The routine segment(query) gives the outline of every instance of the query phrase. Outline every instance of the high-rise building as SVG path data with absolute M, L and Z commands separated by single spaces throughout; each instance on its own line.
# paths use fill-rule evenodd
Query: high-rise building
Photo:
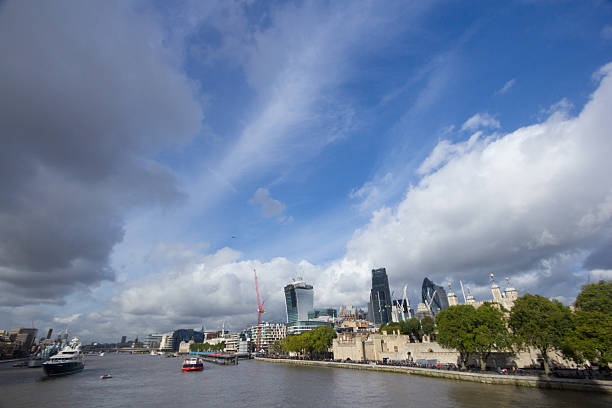
M 443 287 L 435 284 L 427 278 L 425 278 L 422 285 L 422 300 L 429 309 L 431 313 L 434 317 L 442 310 L 443 310 L 449 307 L 447 293 Z
M 375 324 L 385 324 L 391 321 L 391 298 L 386 268 L 372 269 L 372 286 L 369 305 L 368 315 L 368 319 Z
M 284 287 L 286 301 L 287 323 L 294 323 L 300 321 L 308 321 L 308 313 L 313 311 L 313 286 L 305 283 L 301 277 L 298 277 L 298 279 Z
M 126 336 L 122 336 L 121 339 L 121 344 L 127 343 L 126 342 L 127 338 Z

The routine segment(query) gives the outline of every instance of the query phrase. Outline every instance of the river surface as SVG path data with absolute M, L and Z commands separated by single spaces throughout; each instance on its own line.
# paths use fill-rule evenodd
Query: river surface
M 85 369 L 80 373 L 58 378 L 45 378 L 42 369 L 13 368 L 11 364 L 0 364 L 0 408 L 40 407 L 48 408 L 89 407 L 103 408 L 118 407 L 310 407 L 464 407 L 468 408 L 499 407 L 612 407 L 612 396 L 585 392 L 545 390 L 501 385 L 490 385 L 389 373 L 334 368 L 304 367 L 243 360 L 236 366 L 221 366 L 206 362 L 204 371 L 187 373 L 180 372 L 181 359 L 142 355 L 124 355 L 108 354 L 102 357 L 87 356 Z M 112 374 L 113 378 L 101 381 L 100 376 L 106 373 Z

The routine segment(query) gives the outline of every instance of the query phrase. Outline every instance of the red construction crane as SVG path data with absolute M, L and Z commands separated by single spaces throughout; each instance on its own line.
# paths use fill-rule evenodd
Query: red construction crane
M 258 314 L 257 337 L 257 347 L 256 352 L 260 352 L 261 342 L 261 315 L 266 312 L 263 308 L 263 307 L 265 300 L 264 300 L 260 302 L 260 296 L 259 292 L 258 285 L 256 270 L 254 268 L 254 275 L 256 292 L 257 296 Z

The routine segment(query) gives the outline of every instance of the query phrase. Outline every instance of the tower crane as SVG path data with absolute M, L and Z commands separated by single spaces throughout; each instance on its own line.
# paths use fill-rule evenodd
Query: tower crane
M 257 339 L 256 343 L 257 347 L 256 351 L 259 352 L 261 345 L 261 316 L 265 311 L 263 307 L 265 300 L 260 301 L 260 296 L 258 287 L 258 283 L 256 271 L 254 268 L 254 274 L 255 286 L 257 297 L 257 310 L 258 314 L 257 335 Z

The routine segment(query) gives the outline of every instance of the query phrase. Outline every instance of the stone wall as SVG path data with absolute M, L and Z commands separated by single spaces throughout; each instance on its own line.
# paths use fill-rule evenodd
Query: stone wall
M 334 359 L 345 361 L 382 361 L 386 360 L 402 361 L 435 360 L 439 363 L 450 364 L 459 364 L 459 353 L 453 349 L 445 349 L 436 342 L 424 343 L 411 343 L 409 335 L 401 335 L 397 332 L 390 334 L 383 332 L 382 334 L 352 333 L 342 333 L 333 341 L 332 348 Z M 539 367 L 541 363 L 541 356 L 535 350 L 528 350 L 517 354 L 506 352 L 498 352 L 492 353 L 487 361 L 487 365 L 492 368 L 499 367 L 516 367 L 520 368 Z M 570 361 L 563 359 L 561 355 L 553 352 L 551 358 L 554 366 L 575 368 L 575 364 Z M 467 364 L 479 366 L 478 362 L 472 357 Z

